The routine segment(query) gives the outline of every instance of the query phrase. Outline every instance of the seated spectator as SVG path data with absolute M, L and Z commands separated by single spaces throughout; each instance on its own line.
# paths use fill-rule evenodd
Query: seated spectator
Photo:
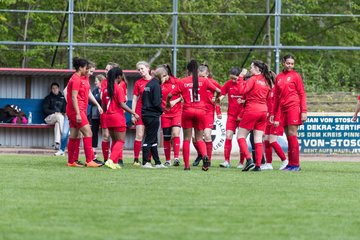
M 55 124 L 54 130 L 55 140 L 55 150 L 59 150 L 60 146 L 60 141 L 61 135 L 63 131 L 64 121 L 64 116 L 66 108 L 66 103 L 65 98 L 59 89 L 59 84 L 57 83 L 52 83 L 51 86 L 51 91 L 49 95 L 45 97 L 43 108 L 43 112 L 46 117 L 44 120 L 47 124 Z

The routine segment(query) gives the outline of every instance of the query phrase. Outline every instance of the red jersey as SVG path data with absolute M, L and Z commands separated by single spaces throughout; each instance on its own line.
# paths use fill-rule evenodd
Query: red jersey
M 102 99 L 103 103 L 106 107 L 105 117 L 106 121 L 106 126 L 109 127 L 117 127 L 126 126 L 126 122 L 124 112 L 120 104 L 125 102 L 125 97 L 123 91 L 123 90 L 120 86 L 120 85 L 115 83 L 114 86 L 114 95 L 112 99 L 110 100 L 106 90 L 106 97 Z
M 306 95 L 303 82 L 301 77 L 296 71 L 292 70 L 293 71 L 283 71 L 277 75 L 275 85 L 274 95 L 274 99 L 273 114 L 275 114 L 275 119 L 279 121 L 278 111 L 285 111 L 290 108 L 299 106 L 302 113 L 307 111 L 306 99 Z
M 90 88 L 89 78 L 86 76 L 79 76 L 78 74 L 74 73 L 70 79 L 68 84 L 67 91 L 67 100 L 66 111 L 68 115 L 76 114 L 73 104 L 72 97 L 72 91 L 78 91 L 78 95 L 77 96 L 79 111 L 82 112 L 86 112 L 88 104 L 88 99 Z
M 246 81 L 245 81 L 240 76 L 238 86 L 239 94 L 242 95 L 246 96 L 245 99 L 245 104 L 244 111 L 249 112 L 266 112 L 268 111 L 266 101 L 267 103 L 267 97 L 270 90 L 270 88 L 265 78 L 262 74 L 258 74 L 260 75 L 254 75 L 251 77 Z
M 239 94 L 238 86 L 238 82 L 234 82 L 233 80 L 228 80 L 221 89 L 221 95 L 228 95 L 228 110 L 227 114 L 232 116 L 237 117 L 241 111 L 243 107 L 243 104 L 239 104 L 238 101 L 238 99 L 243 99 L 243 96 Z
M 180 80 L 179 79 L 172 76 L 169 76 L 169 80 L 165 81 L 161 86 L 162 92 L 162 107 L 164 110 L 163 115 L 167 116 L 168 117 L 172 117 L 181 115 L 182 111 L 182 105 L 181 101 L 176 104 L 171 108 L 168 110 L 166 110 L 166 101 L 168 94 L 170 94 L 173 90 L 173 89 L 177 88 Z M 174 94 L 170 100 L 171 101 L 179 98 L 182 96 L 179 94 Z
M 193 99 L 193 81 L 192 76 L 190 76 L 183 78 L 179 83 L 177 88 L 175 88 L 172 92 L 173 95 L 181 94 L 184 100 L 184 104 L 183 106 L 184 110 L 188 108 L 200 108 L 204 110 L 206 110 L 205 104 L 207 96 L 207 89 L 214 91 L 216 90 L 216 87 L 205 78 L 201 77 L 198 78 L 198 95 L 197 99 Z
M 134 86 L 133 95 L 137 96 L 138 98 L 136 105 L 136 107 L 135 112 L 140 116 L 141 116 L 142 102 L 142 95 L 145 87 L 147 83 L 149 83 L 150 80 L 146 80 L 142 78 L 137 80 Z

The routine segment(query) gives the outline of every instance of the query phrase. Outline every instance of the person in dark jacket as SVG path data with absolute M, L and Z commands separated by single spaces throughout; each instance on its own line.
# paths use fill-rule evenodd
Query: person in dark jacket
M 55 124 L 54 131 L 55 149 L 59 151 L 61 135 L 63 131 L 64 121 L 64 117 L 66 109 L 66 103 L 65 98 L 59 89 L 59 84 L 55 82 L 51 84 L 51 91 L 49 95 L 45 97 L 43 106 L 43 110 L 44 114 L 47 117 L 43 120 L 48 124 Z
M 144 89 L 142 96 L 142 111 L 141 109 L 142 120 L 145 126 L 146 132 L 144 142 L 142 148 L 143 160 L 142 167 L 147 168 L 153 168 L 149 160 L 149 153 L 150 151 L 155 163 L 155 168 L 167 168 L 161 162 L 159 158 L 157 146 L 158 144 L 158 131 L 160 124 L 160 116 L 163 112 L 162 103 L 162 97 L 160 84 L 168 79 L 169 77 L 166 70 L 163 66 L 159 66 L 154 73 L 155 77 L 147 83 Z

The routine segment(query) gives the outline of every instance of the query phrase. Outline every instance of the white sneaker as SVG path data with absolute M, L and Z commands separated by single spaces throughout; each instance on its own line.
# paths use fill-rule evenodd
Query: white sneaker
M 240 163 L 238 163 L 237 168 L 238 169 L 243 169 L 244 165 Z
M 264 163 L 266 164 L 262 164 L 260 168 L 262 169 L 260 170 L 273 170 L 272 164 L 270 163 Z
M 162 169 L 163 168 L 168 168 L 168 167 L 162 164 L 156 164 L 155 167 L 156 168 Z
M 229 162 L 225 161 L 224 162 L 219 164 L 220 167 L 223 168 L 230 168 L 231 166 Z
M 54 156 L 64 156 L 65 155 L 64 151 L 60 150 L 58 150 L 55 154 L 54 152 Z
M 281 165 L 279 169 L 279 170 L 283 170 L 288 164 L 289 163 L 287 159 L 283 161 L 282 161 Z
M 164 166 L 168 167 L 171 166 L 171 161 L 166 161 L 164 164 Z
M 150 169 L 154 168 L 150 162 L 148 162 L 144 165 L 141 165 L 142 168 L 146 168 Z

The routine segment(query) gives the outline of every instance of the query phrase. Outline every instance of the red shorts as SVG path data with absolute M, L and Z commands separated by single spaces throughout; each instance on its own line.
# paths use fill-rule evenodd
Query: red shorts
M 110 130 L 108 131 L 121 132 L 125 132 L 126 130 L 126 126 L 122 126 L 120 127 L 111 127 L 107 128 Z
M 300 107 L 293 107 L 286 110 L 287 111 L 282 111 L 281 115 L 281 119 L 280 122 L 282 122 L 284 127 L 291 125 L 302 125 Z
M 226 126 L 226 130 L 229 130 L 234 132 L 235 134 L 236 129 L 239 124 L 239 120 L 238 122 L 237 117 L 230 115 L 228 115 L 227 118 Z
M 80 112 L 81 119 L 82 119 L 81 123 L 77 123 L 76 118 L 76 114 L 72 115 L 74 114 L 68 115 L 69 123 L 70 128 L 75 128 L 79 129 L 83 127 L 84 126 L 89 124 L 86 113 L 84 112 Z
M 112 128 L 125 127 L 126 129 L 126 122 L 125 117 L 123 113 L 116 113 L 112 114 L 103 114 L 105 115 L 104 120 L 105 124 L 109 129 Z
M 194 128 L 198 130 L 204 130 L 205 128 L 205 124 L 206 112 L 204 109 L 200 109 L 188 108 L 189 109 L 184 109 L 182 115 L 182 126 L 184 129 L 193 128 Z
M 106 123 L 105 117 L 106 118 L 105 114 L 100 114 L 100 121 L 101 127 L 102 129 L 106 129 L 107 128 Z
M 244 112 L 244 114 L 239 124 L 239 127 L 249 130 L 254 130 L 265 131 L 267 115 L 267 112 Z
M 210 112 L 206 112 L 206 115 L 204 120 L 205 128 L 213 129 L 214 125 L 214 115 L 215 117 L 214 111 Z
M 284 128 L 281 124 L 281 121 L 280 124 L 278 127 L 276 127 L 272 124 L 268 124 L 266 127 L 265 131 L 265 135 L 271 135 L 282 136 L 284 133 Z
M 168 128 L 176 126 L 177 127 L 181 127 L 182 117 L 181 115 L 178 115 L 170 117 L 162 115 L 161 118 L 161 128 Z
M 136 113 L 139 115 L 139 119 L 135 122 L 135 126 L 142 125 L 144 126 L 144 124 L 142 120 L 142 116 L 141 113 Z

